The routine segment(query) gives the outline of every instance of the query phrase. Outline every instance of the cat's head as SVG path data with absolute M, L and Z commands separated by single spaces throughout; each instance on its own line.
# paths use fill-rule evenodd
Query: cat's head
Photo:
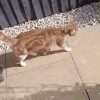
M 67 36 L 67 34 L 70 36 L 75 36 L 77 33 L 78 29 L 76 21 L 72 20 L 73 21 L 70 21 L 66 27 L 64 28 L 64 32 Z

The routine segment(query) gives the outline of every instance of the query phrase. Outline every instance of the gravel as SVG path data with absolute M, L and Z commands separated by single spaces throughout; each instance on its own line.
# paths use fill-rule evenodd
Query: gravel
M 39 28 L 54 27 L 59 27 L 66 26 L 66 25 L 70 20 L 75 19 L 78 25 L 78 28 L 90 26 L 97 24 L 99 24 L 100 22 L 100 2 L 95 2 L 97 3 L 92 3 L 88 5 L 86 5 L 82 7 L 74 9 L 68 12 L 57 14 L 52 15 L 47 17 L 36 20 L 30 20 L 27 22 L 17 25 L 13 26 L 14 27 L 4 28 L 5 29 L 0 31 L 2 31 L 9 36 L 14 38 L 15 37 L 19 35 L 21 33 L 22 33 L 32 30 Z M 9 48 L 5 43 L 0 41 L 0 52 L 4 52 L 4 51 L 9 49 Z

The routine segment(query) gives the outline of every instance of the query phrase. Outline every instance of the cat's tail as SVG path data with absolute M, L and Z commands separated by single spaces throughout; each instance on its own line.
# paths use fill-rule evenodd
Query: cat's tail
M 12 44 L 13 46 L 16 40 L 6 35 L 2 32 L 0 32 L 0 40 L 4 42 L 10 46 L 11 48 Z

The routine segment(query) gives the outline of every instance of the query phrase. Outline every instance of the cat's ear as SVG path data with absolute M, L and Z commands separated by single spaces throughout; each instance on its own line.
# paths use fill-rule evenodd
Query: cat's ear
M 71 20 L 68 24 L 67 27 L 69 31 L 68 34 L 71 36 L 77 35 L 76 34 L 78 30 L 78 27 L 76 21 L 75 20 Z

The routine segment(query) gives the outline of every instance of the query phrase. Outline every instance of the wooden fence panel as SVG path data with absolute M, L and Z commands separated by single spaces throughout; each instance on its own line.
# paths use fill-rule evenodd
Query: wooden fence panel
M 79 0 L 79 6 L 83 5 L 83 1 L 85 0 Z
M 3 28 L 10 26 L 9 25 L 0 7 L 0 26 Z
M 32 0 L 33 5 L 35 12 L 37 18 L 39 18 L 43 17 L 43 15 L 39 1 L 40 0 Z
M 2 28 L 15 25 L 19 23 L 21 23 L 31 19 L 37 19 L 48 16 L 52 14 L 58 13 L 60 12 L 64 12 L 68 10 L 73 9 L 77 7 L 82 6 L 89 3 L 93 2 L 97 1 L 96 2 L 100 0 L 0 0 L 0 25 Z
M 53 13 L 59 13 L 57 2 L 57 0 L 51 0 L 52 5 Z
M 52 14 L 50 7 L 49 1 L 47 0 L 42 0 L 43 7 L 45 14 L 45 16 L 47 16 Z
M 1 3 L 4 9 L 9 20 L 11 24 L 12 25 L 18 24 L 17 23 L 12 12 L 8 3 L 8 0 L 1 0 Z M 12 19 L 14 20 L 11 20 Z
M 14 10 L 16 15 L 19 22 L 20 23 L 25 22 L 25 19 L 22 14 L 17 0 L 10 0 Z
M 77 3 L 76 0 L 70 0 L 70 4 L 71 8 L 72 9 L 76 8 Z
M 68 1 L 69 0 L 61 0 L 61 6 L 62 12 L 63 12 L 67 10 L 69 10 Z
M 24 8 L 24 10 L 28 20 L 32 19 L 31 18 L 31 9 L 29 4 L 29 0 L 21 0 Z

